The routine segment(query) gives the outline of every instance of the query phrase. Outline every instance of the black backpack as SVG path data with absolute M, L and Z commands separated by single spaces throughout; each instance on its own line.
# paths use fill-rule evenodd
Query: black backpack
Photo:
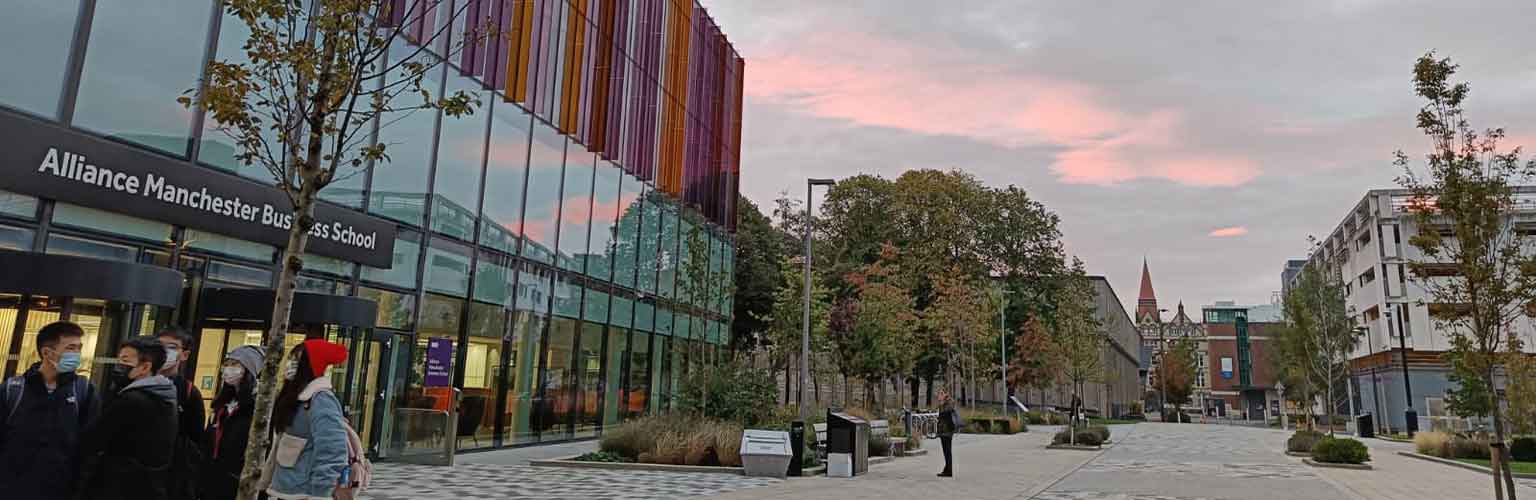
M 7 426 L 18 409 L 25 394 L 25 375 L 18 375 L 7 380 L 5 384 L 4 396 Z M 74 397 L 74 402 L 73 406 L 77 419 L 81 416 L 80 406 L 85 404 L 89 383 L 82 377 L 76 376 L 73 380 L 72 390 Z M 78 422 L 82 425 L 87 422 Z

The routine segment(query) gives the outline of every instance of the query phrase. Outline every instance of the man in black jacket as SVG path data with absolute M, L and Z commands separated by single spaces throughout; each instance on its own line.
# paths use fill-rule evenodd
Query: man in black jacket
M 171 463 L 173 443 L 177 436 L 177 394 L 171 381 L 159 373 L 165 362 L 165 351 L 157 339 L 142 336 L 130 339 L 120 346 L 113 376 L 130 381 L 103 410 L 100 417 L 87 428 L 81 439 L 81 455 L 85 465 L 82 471 L 81 498 L 93 500 L 133 499 L 138 500 L 165 500 L 167 496 L 167 473 Z
M 0 489 L 8 500 L 62 500 L 72 497 L 78 465 L 78 443 L 82 430 L 96 416 L 98 403 L 93 384 L 74 373 L 80 367 L 83 332 L 78 325 L 67 322 L 56 322 L 43 327 L 37 334 L 36 347 L 40 359 L 23 374 L 8 380 L 0 390 Z
M 186 378 L 183 366 L 195 344 L 192 336 L 182 329 L 173 327 L 159 331 L 156 337 L 166 351 L 166 361 L 158 373 L 170 379 L 176 391 L 178 402 L 178 437 L 174 449 L 173 464 L 168 473 L 168 494 L 170 500 L 196 500 L 196 486 L 200 473 L 198 469 L 205 460 L 200 449 L 204 427 L 206 422 L 203 397 L 197 387 Z

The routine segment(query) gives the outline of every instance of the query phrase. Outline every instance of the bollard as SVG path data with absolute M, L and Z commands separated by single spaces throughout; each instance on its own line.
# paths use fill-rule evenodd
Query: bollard
M 791 459 L 788 468 L 788 476 L 793 477 L 799 477 L 803 475 L 803 467 L 805 427 L 805 422 L 801 420 L 792 422 L 790 430 Z

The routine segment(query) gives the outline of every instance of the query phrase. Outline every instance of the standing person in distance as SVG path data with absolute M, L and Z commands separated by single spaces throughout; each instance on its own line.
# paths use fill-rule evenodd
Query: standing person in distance
M 343 346 L 321 339 L 310 339 L 292 348 L 285 370 L 285 381 L 274 403 L 272 418 L 275 442 L 266 461 L 262 480 L 268 483 L 264 489 L 271 498 L 285 500 L 351 498 L 349 427 L 325 370 L 346 360 L 347 352 Z
M 183 365 L 195 345 L 193 337 L 181 328 L 171 327 L 159 331 L 156 337 L 166 351 L 166 363 L 159 373 L 170 379 L 176 391 L 178 407 L 178 434 L 173 455 L 173 463 L 168 475 L 168 493 L 170 500 L 195 500 L 200 473 L 198 469 L 206 459 L 201 451 L 202 433 L 206 421 L 202 394 L 184 375 Z
M 63 500 L 73 497 L 79 467 L 78 444 L 83 429 L 97 414 L 98 399 L 92 382 L 75 373 L 80 366 L 84 332 L 77 324 L 61 321 L 46 325 L 38 332 L 35 343 L 39 358 L 25 373 L 7 380 L 0 392 L 0 490 L 8 500 Z
M 82 480 L 77 498 L 92 500 L 167 500 L 167 484 L 177 432 L 177 395 L 171 380 L 159 373 L 166 361 L 165 350 L 158 340 L 147 335 L 126 340 L 118 349 L 118 363 L 111 368 L 122 390 L 106 406 L 99 417 L 86 430 L 81 439 Z
M 938 431 L 945 461 L 945 467 L 937 476 L 942 477 L 953 477 L 952 455 L 953 437 L 960 428 L 960 416 L 955 407 L 953 399 L 947 391 L 941 389 L 938 396 L 939 400 Z
M 201 500 L 223 500 L 235 498 L 238 491 L 239 476 L 242 469 L 254 407 L 254 391 L 258 374 L 264 362 L 263 350 L 256 346 L 241 346 L 230 352 L 223 361 L 220 376 L 221 381 L 217 395 L 212 404 L 213 418 L 203 435 L 201 453 L 205 460 L 199 473 L 198 489 Z

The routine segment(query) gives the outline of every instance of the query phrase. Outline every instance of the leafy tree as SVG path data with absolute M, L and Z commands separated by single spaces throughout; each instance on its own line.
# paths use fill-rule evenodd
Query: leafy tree
M 250 441 L 241 477 L 239 499 L 252 499 L 269 444 L 271 406 L 281 379 L 279 370 L 296 283 L 316 220 L 313 212 L 318 195 L 336 179 L 357 174 L 367 167 L 381 168 L 389 159 L 386 143 L 369 143 L 374 127 L 391 124 L 396 114 L 425 110 L 456 118 L 473 112 L 480 102 L 466 93 L 435 95 L 425 83 L 430 70 L 446 58 L 415 57 L 429 48 L 443 48 L 451 55 L 466 44 L 480 43 L 483 30 L 474 30 L 462 40 L 447 42 L 445 34 L 466 8 L 453 11 L 441 0 L 386 2 L 371 0 L 224 0 L 223 9 L 249 29 L 249 36 L 237 58 L 209 62 L 199 90 L 178 99 L 185 107 L 207 111 L 217 130 L 235 142 L 238 161 L 266 168 L 292 204 L 293 219 L 282 255 L 270 325 L 262 343 L 270 354 L 258 379 Z M 438 26 L 422 21 L 428 11 L 449 19 Z M 392 46 L 410 53 L 385 55 Z
M 1061 361 L 1058 357 L 1060 353 L 1053 345 L 1054 341 L 1039 318 L 1029 318 L 1014 337 L 1013 349 L 1009 356 L 1009 384 L 1015 388 L 1044 390 L 1054 387 L 1059 383 Z
M 1347 291 L 1341 279 L 1338 260 L 1330 250 L 1323 248 L 1314 241 L 1312 254 L 1320 257 L 1304 267 L 1296 284 L 1284 298 L 1283 309 L 1287 325 L 1282 331 L 1280 362 L 1287 366 L 1286 374 L 1305 374 L 1307 388 L 1314 388 L 1324 396 L 1323 412 L 1332 434 L 1332 419 L 1343 394 L 1336 390 L 1337 384 L 1346 378 L 1349 357 L 1361 340 L 1354 327 L 1352 310 L 1346 304 Z
M 906 372 L 911 364 L 912 325 L 916 320 L 910 295 L 892 278 L 900 271 L 894 264 L 898 255 L 894 246 L 886 245 L 879 260 L 846 277 L 846 282 L 855 287 L 856 295 L 840 301 L 833 311 L 829 332 L 833 355 L 845 380 L 843 404 L 852 404 L 852 386 L 845 381 L 851 377 L 857 377 L 865 383 L 866 400 L 878 405 L 878 399 L 874 395 L 874 385 L 889 376 Z
M 1196 347 L 1192 339 L 1185 337 L 1177 340 L 1172 349 L 1165 354 L 1165 359 L 1160 362 L 1155 373 L 1156 381 L 1155 386 L 1161 388 L 1166 387 L 1167 403 L 1174 405 L 1175 415 L 1181 415 L 1183 405 L 1190 404 L 1195 386 L 1197 364 L 1197 354 Z
M 785 286 L 782 268 L 785 262 L 787 235 L 782 234 L 751 200 L 739 195 L 738 205 L 734 278 L 734 315 L 731 340 L 734 350 L 749 350 L 756 348 L 759 337 L 769 331 L 776 315 L 775 306 L 781 288 Z
M 709 366 L 689 372 L 680 385 L 678 397 L 678 407 L 685 412 L 735 422 L 747 427 L 754 426 L 771 415 L 774 404 L 774 381 L 770 374 L 750 366 L 738 360 Z
M 1074 405 L 1072 419 L 1075 424 L 1085 384 L 1103 380 L 1104 374 L 1103 352 L 1107 341 L 1101 329 L 1101 325 L 1096 315 L 1095 294 L 1091 281 L 1087 278 L 1082 261 L 1075 259 L 1059 304 L 1056 323 L 1055 346 L 1062 364 L 1062 377 L 1070 386 Z
M 780 279 L 770 316 L 759 319 L 768 325 L 763 336 L 772 365 L 777 369 L 785 370 L 785 385 L 786 403 L 792 393 L 790 370 L 800 356 L 804 332 L 803 313 L 804 309 L 803 262 L 800 258 L 784 258 L 780 266 Z M 818 280 L 813 279 L 811 307 L 811 353 L 824 352 L 827 346 L 831 291 Z
M 1536 435 L 1536 357 L 1522 353 L 1509 353 L 1505 367 L 1508 383 L 1505 391 L 1508 410 L 1507 418 L 1511 425 L 1510 430 L 1514 435 Z
M 1419 229 L 1408 241 L 1422 254 L 1410 256 L 1409 268 L 1416 284 L 1424 288 L 1430 302 L 1439 305 L 1434 321 L 1449 337 L 1452 355 L 1460 365 L 1457 376 L 1465 376 L 1455 398 L 1462 404 L 1485 406 L 1493 419 L 1495 435 L 1491 450 L 1499 466 L 1494 470 L 1495 498 L 1502 499 L 1506 488 L 1512 500 L 1516 495 L 1505 444 L 1507 431 L 1496 396 L 1495 379 L 1506 352 L 1519 352 L 1522 344 L 1513 324 L 1525 317 L 1528 305 L 1536 301 L 1536 252 L 1513 213 L 1516 205 L 1514 185 L 1526 183 L 1536 176 L 1536 161 L 1522 163 L 1519 147 L 1506 151 L 1499 147 L 1505 131 L 1497 128 L 1479 132 L 1470 125 L 1461 108 L 1471 88 L 1465 83 L 1451 82 L 1459 67 L 1447 59 L 1437 59 L 1431 51 L 1415 61 L 1413 76 L 1415 93 L 1427 102 L 1417 115 L 1417 127 L 1429 138 L 1432 146 L 1424 173 L 1416 172 L 1407 154 L 1397 151 L 1395 163 L 1404 172 L 1398 183 L 1414 192 L 1414 202 L 1408 207 Z

